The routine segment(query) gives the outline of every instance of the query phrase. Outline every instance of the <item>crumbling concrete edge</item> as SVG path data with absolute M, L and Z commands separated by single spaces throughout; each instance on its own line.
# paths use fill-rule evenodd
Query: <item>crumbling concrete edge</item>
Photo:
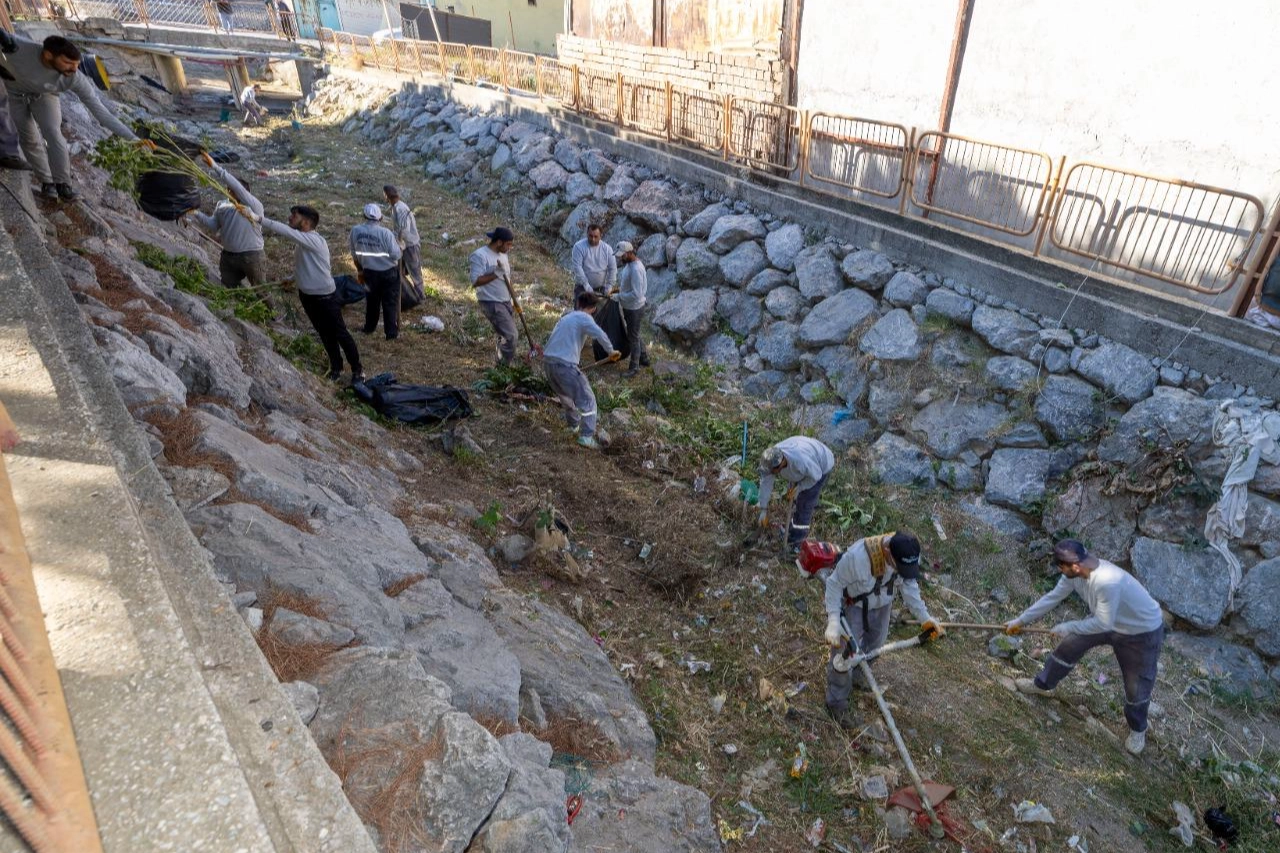
M 586 117 L 526 96 L 454 82 L 382 71 L 329 68 L 330 74 L 358 76 L 365 84 L 377 80 L 396 88 L 411 78 L 416 86 L 465 106 L 504 113 L 548 129 L 574 141 L 645 165 L 671 178 L 691 182 L 845 242 L 879 251 L 898 261 L 918 265 L 1049 318 L 1061 319 L 1065 328 L 1082 328 L 1126 344 L 1148 356 L 1181 363 L 1210 376 L 1220 376 L 1280 400 L 1280 335 L 1204 309 L 1199 303 L 1159 294 L 1107 277 L 1096 268 L 1079 269 L 1032 256 L 1025 251 L 932 221 L 901 216 L 894 211 L 817 192 L 678 145 Z
M 65 359 L 75 387 L 84 417 L 112 455 L 119 477 L 128 490 L 172 608 L 182 627 L 184 638 L 199 663 L 202 677 L 276 851 L 375 853 L 376 848 L 300 717 L 267 665 L 249 629 L 215 576 L 209 557 L 191 531 L 150 455 L 149 447 L 121 398 L 88 328 L 26 205 L 11 193 L 0 194 L 0 222 L 8 231 L 40 305 L 32 306 L 31 324 L 44 326 L 49 335 L 39 345 L 56 347 Z

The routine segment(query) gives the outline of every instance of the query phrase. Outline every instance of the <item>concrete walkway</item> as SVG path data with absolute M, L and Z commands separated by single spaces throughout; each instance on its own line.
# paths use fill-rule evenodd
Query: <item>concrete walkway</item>
M 91 339 L 90 333 L 27 211 L 29 195 L 24 176 L 0 176 L 17 197 L 0 194 L 0 393 L 24 441 L 7 459 L 40 598 L 106 851 L 374 851 L 374 847 L 288 699 L 284 696 L 171 498 Z M 0 850 L 24 849 L 0 828 Z

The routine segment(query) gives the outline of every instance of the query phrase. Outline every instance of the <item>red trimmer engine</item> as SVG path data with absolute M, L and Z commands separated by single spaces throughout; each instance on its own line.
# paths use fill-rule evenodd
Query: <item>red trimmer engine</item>
M 802 577 L 806 579 L 816 577 L 822 572 L 832 570 L 841 555 L 837 548 L 832 543 L 805 540 L 800 545 L 796 561 L 796 565 Z

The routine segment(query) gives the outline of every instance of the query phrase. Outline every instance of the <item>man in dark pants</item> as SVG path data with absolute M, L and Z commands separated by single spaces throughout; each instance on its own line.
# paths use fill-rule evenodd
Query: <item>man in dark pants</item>
M 258 287 L 265 282 L 264 273 L 265 257 L 262 227 L 239 212 L 242 207 L 260 216 L 265 212 L 262 203 L 251 194 L 250 188 L 214 162 L 210 154 L 204 153 L 202 158 L 215 177 L 226 185 L 236 199 L 236 204 L 227 199 L 220 200 L 211 216 L 197 210 L 192 212 L 193 218 L 221 240 L 222 246 L 219 262 L 221 284 L 228 288 L 238 288 L 247 277 L 250 286 Z
M 1115 565 L 1089 554 L 1083 544 L 1075 540 L 1062 540 L 1054 548 L 1054 563 L 1062 575 L 1055 588 L 1006 625 L 1006 634 L 1020 634 L 1022 626 L 1045 615 L 1074 592 L 1086 603 L 1091 615 L 1085 619 L 1061 623 L 1051 630 L 1062 638 L 1035 679 L 1018 679 L 1016 685 L 1021 692 L 1033 695 L 1049 695 L 1089 649 L 1103 645 L 1111 646 L 1121 669 L 1125 694 L 1124 714 L 1130 730 L 1124 747 L 1135 756 L 1143 751 L 1148 723 L 1148 711 L 1164 634 L 1163 618 L 1159 605 L 1134 577 Z
M 469 277 L 475 290 L 479 307 L 496 334 L 498 341 L 498 365 L 510 365 L 514 358 L 518 333 L 515 324 L 513 304 L 509 286 L 511 271 L 508 255 L 514 241 L 514 234 L 506 227 L 497 227 L 486 235 L 490 242 L 474 251 L 469 258 Z
M 397 339 L 400 302 L 399 269 L 401 250 L 394 234 L 381 224 L 382 212 L 376 203 L 365 205 L 363 212 L 365 221 L 352 229 L 350 236 L 350 249 L 359 277 L 369 291 L 366 301 L 366 315 L 363 330 L 364 334 L 373 334 L 376 330 L 381 311 L 385 336 L 388 341 Z
M 640 367 L 649 365 L 649 357 L 642 338 L 642 327 L 647 298 L 647 275 L 645 267 L 638 258 L 632 243 L 623 240 L 617 247 L 617 259 L 622 265 L 618 273 L 619 287 L 616 292 L 626 327 L 630 358 L 629 367 L 624 376 L 635 377 Z
M 247 212 L 250 218 L 261 223 L 264 231 L 296 243 L 294 279 L 301 303 L 324 347 L 330 362 L 329 381 L 341 380 L 344 352 L 352 369 L 352 385 L 365 380 L 357 347 L 345 324 L 332 275 L 330 253 L 326 240 L 315 231 L 321 218 L 317 210 L 304 204 L 291 207 L 288 225 L 258 215 L 251 211 Z
M 768 504 L 772 496 L 775 479 L 779 477 L 790 483 L 785 497 L 796 502 L 788 527 L 787 544 L 793 552 L 809 534 L 810 523 L 823 487 L 836 461 L 833 453 L 823 442 L 804 436 L 792 436 L 766 449 L 762 455 L 759 468 L 761 478 L 758 504 L 760 508 L 759 525 L 766 528 L 769 523 Z

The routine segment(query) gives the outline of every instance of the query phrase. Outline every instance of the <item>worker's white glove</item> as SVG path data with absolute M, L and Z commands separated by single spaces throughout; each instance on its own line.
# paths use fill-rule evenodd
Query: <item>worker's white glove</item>
M 262 219 L 262 216 L 246 206 L 235 202 L 235 209 L 243 216 L 256 224 L 261 223 Z
M 831 647 L 839 649 L 844 647 L 845 643 L 845 638 L 842 631 L 838 615 L 829 615 L 824 637 L 826 641 Z

